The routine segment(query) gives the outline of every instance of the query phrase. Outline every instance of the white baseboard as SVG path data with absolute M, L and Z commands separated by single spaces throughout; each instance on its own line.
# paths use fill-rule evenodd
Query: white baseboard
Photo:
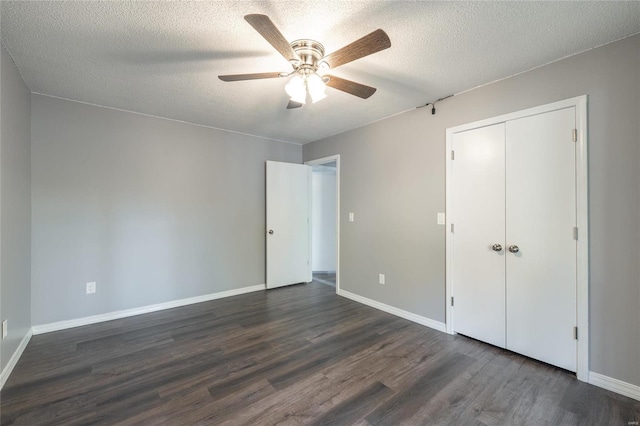
M 353 293 L 340 289 L 336 292 L 339 295 L 369 306 L 416 323 L 429 327 L 442 332 L 446 332 L 446 327 L 444 323 L 406 311 Z
M 31 338 L 33 334 L 31 327 L 22 340 L 14 353 L 5 367 L 0 374 L 0 390 L 1 390 L 18 362 Z
M 35 335 L 57 331 L 87 325 L 143 314 L 163 310 L 229 297 L 267 289 L 264 284 L 229 290 L 211 294 L 182 299 L 151 305 L 86 317 L 70 320 L 32 326 L 33 334 Z
M 589 383 L 602 388 L 631 398 L 640 401 L 640 386 L 635 385 L 594 372 L 589 372 Z

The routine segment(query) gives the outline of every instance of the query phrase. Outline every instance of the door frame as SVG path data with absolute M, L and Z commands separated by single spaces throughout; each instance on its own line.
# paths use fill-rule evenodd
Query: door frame
M 566 108 L 575 107 L 576 115 L 577 140 L 576 161 L 576 216 L 579 233 L 577 242 L 576 285 L 576 322 L 579 332 L 579 338 L 577 342 L 577 379 L 588 383 L 589 369 L 589 251 L 588 202 L 588 164 L 587 147 L 588 143 L 587 124 L 587 94 L 572 98 L 482 120 L 446 129 L 446 221 L 445 290 L 445 315 L 446 333 L 455 334 L 453 326 L 454 319 L 451 304 L 451 298 L 453 294 L 452 271 L 453 265 L 453 236 L 451 231 L 452 227 L 453 205 L 452 164 L 451 154 L 453 143 L 453 134 L 465 131 Z
M 336 260 L 336 293 L 339 294 L 340 290 L 340 154 L 334 155 L 304 162 L 304 164 L 311 166 L 329 163 L 335 161 L 336 163 L 336 246 L 335 250 Z M 310 233 L 312 236 L 313 224 L 313 215 L 311 215 Z

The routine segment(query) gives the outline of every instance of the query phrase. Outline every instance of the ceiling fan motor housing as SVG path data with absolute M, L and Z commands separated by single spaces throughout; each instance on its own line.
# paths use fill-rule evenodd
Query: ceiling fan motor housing
M 297 69 L 301 68 L 306 69 L 310 69 L 314 71 L 317 71 L 319 64 L 325 53 L 324 46 L 320 43 L 316 41 L 308 39 L 302 39 L 291 42 L 290 44 L 292 48 L 300 58 L 300 64 L 293 64 Z

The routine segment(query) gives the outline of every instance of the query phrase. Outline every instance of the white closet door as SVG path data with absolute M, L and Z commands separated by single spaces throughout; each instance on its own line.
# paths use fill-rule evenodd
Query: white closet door
M 505 271 L 504 267 L 505 215 L 505 124 L 491 126 L 454 134 L 453 143 L 455 158 L 452 162 L 453 204 L 454 208 L 452 221 L 454 225 L 452 271 L 454 303 L 454 331 L 505 348 Z M 492 249 L 493 244 L 499 244 L 504 248 L 498 252 Z
M 576 244 L 574 237 L 576 218 L 575 145 L 571 133 L 575 126 L 575 110 L 574 107 L 506 122 L 506 246 L 516 245 L 520 250 L 516 253 L 506 250 L 506 300 L 507 348 L 514 351 L 575 372 L 577 343 L 573 335 L 576 318 Z

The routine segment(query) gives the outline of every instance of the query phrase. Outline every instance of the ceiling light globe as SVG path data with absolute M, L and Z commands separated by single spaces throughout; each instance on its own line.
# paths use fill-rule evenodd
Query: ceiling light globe
M 327 97 L 327 95 L 323 92 L 315 92 L 317 93 L 310 92 L 312 103 L 315 103 Z
M 313 103 L 315 103 L 325 98 L 326 98 L 325 90 L 326 86 L 325 82 L 323 81 L 321 77 L 314 73 L 307 76 L 307 87 Z
M 292 100 L 299 103 L 304 104 L 306 103 L 306 90 L 305 83 L 302 77 L 296 74 L 289 82 L 285 87 L 285 90 Z

